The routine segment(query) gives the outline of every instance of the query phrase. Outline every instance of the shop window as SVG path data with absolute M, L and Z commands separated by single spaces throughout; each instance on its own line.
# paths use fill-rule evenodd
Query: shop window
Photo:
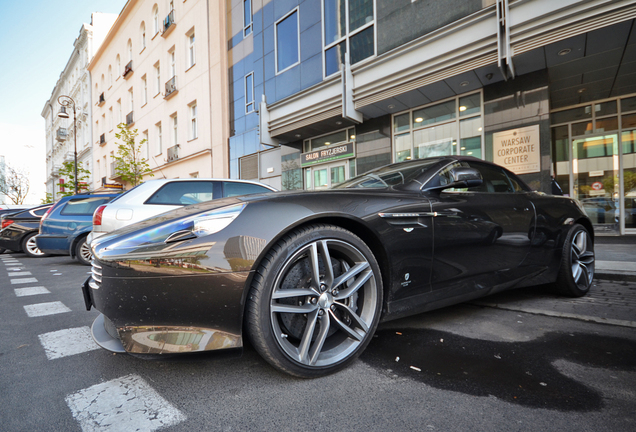
M 596 127 L 595 131 L 598 132 L 613 131 L 618 129 L 618 117 L 609 117 L 611 118 L 597 119 L 596 122 Z
M 636 111 L 636 97 L 632 97 L 630 98 L 622 99 L 621 102 L 621 110 L 623 113 L 631 111 Z
M 551 122 L 553 125 L 563 123 L 575 121 L 583 119 L 592 119 L 592 114 L 591 105 L 586 106 L 557 112 L 551 114 Z
M 618 113 L 617 112 L 617 101 L 613 100 L 615 101 L 611 101 L 603 103 L 595 104 L 594 107 L 595 116 L 599 117 L 600 116 L 604 116 Z

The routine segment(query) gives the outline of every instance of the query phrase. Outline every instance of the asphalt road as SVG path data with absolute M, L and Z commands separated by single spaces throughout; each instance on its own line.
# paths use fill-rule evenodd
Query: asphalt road
M 0 429 L 4 431 L 156 430 L 185 431 L 287 430 L 416 431 L 631 431 L 636 430 L 636 331 L 632 328 L 464 304 L 382 325 L 366 352 L 348 369 L 323 379 L 301 380 L 277 373 L 248 346 L 239 358 L 206 353 L 159 360 L 146 360 L 127 355 L 115 355 L 91 345 L 85 333 L 98 312 L 86 312 L 79 287 L 90 269 L 67 257 L 29 258 L 21 254 L 0 255 Z

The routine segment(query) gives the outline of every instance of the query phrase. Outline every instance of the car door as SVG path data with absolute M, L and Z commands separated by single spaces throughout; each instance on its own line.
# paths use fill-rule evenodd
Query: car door
M 432 279 L 432 290 L 451 290 L 450 295 L 486 289 L 513 281 L 520 276 L 519 267 L 530 250 L 534 219 L 534 208 L 528 199 L 522 194 L 517 194 L 504 170 L 494 165 L 481 162 L 456 162 L 479 170 L 483 178 L 483 184 L 475 188 L 455 190 L 450 188 L 432 197 L 432 204 L 434 235 L 434 255 Z M 452 166 L 445 169 L 450 170 Z

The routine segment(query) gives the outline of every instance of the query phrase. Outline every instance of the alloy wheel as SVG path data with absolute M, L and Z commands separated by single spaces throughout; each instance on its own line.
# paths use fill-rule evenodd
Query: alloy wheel
M 26 248 L 28 252 L 32 255 L 37 256 L 45 255 L 37 246 L 36 240 L 34 235 L 27 240 L 26 244 Z
M 571 251 L 571 266 L 572 276 L 575 283 L 581 290 L 586 291 L 591 287 L 594 274 L 594 264 L 595 260 L 594 253 L 588 233 L 584 230 L 579 230 L 574 236 L 572 240 Z
M 277 276 L 270 302 L 270 319 L 276 341 L 289 358 L 302 365 L 319 367 L 334 365 L 351 355 L 366 338 L 376 315 L 378 299 L 375 276 L 370 263 L 358 249 L 346 241 L 334 239 L 323 239 L 307 243 L 285 262 Z
M 89 244 L 85 241 L 83 241 L 81 245 L 79 250 L 81 257 L 83 261 L 90 264 L 90 263 L 92 259 L 92 255 Z

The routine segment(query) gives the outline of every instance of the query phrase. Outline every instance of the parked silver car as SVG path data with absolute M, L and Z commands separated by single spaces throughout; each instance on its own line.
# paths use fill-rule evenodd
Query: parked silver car
M 107 233 L 128 225 L 177 208 L 219 198 L 276 191 L 276 189 L 258 182 L 240 180 L 188 178 L 184 179 L 168 179 L 150 180 L 135 187 L 96 209 L 93 216 L 93 229 L 87 238 L 88 245 L 94 239 Z

